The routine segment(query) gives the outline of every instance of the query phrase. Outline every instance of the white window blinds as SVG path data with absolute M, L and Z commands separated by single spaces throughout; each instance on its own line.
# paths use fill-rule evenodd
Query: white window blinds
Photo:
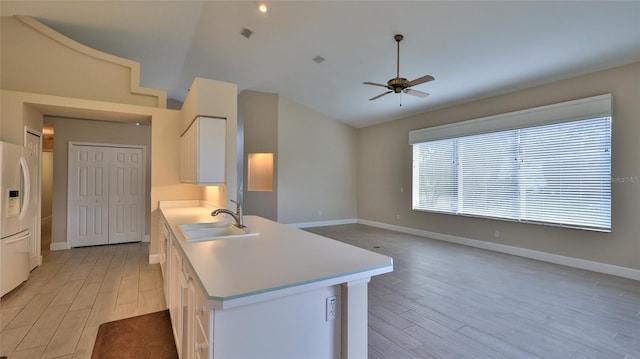
M 554 225 L 602 231 L 611 231 L 611 127 L 610 94 L 591 98 L 522 111 L 528 118 L 522 119 L 512 113 L 485 119 L 469 121 L 473 134 L 413 143 L 413 209 Z M 424 129 L 409 133 L 412 139 L 446 135 L 463 132 L 465 122 L 451 126 L 438 127 L 433 134 Z M 509 130 L 482 132 L 482 120 L 494 126 L 498 122 L 495 118 L 509 118 Z M 585 119 L 576 119 L 571 110 L 572 105 L 577 107 L 574 112 Z M 558 120 L 557 108 L 562 108 L 562 120 Z M 531 119 L 531 113 L 535 113 L 537 118 L 533 123 L 526 121 Z M 513 129 L 513 123 L 519 123 L 521 128 Z M 556 117 L 541 119 L 539 115 Z M 588 104 L 588 111 L 580 105 Z
M 514 161 L 514 155 L 517 151 L 517 137 L 511 132 L 498 132 L 486 134 L 458 138 L 458 162 L 459 176 L 457 180 L 459 185 L 458 212 L 464 214 L 481 216 L 513 218 L 516 211 L 518 187 L 517 176 L 517 161 Z
M 454 213 L 457 208 L 457 187 L 456 160 L 455 143 L 451 141 L 446 140 L 442 141 L 434 141 L 413 147 L 413 161 L 414 165 L 413 178 L 413 198 L 414 208 L 422 208 L 441 212 Z
M 520 178 L 521 220 L 546 223 L 557 223 L 572 226 L 607 230 L 611 228 L 611 218 L 610 214 L 611 200 L 610 192 L 611 182 L 611 119 L 607 117 L 524 129 L 520 131 Z

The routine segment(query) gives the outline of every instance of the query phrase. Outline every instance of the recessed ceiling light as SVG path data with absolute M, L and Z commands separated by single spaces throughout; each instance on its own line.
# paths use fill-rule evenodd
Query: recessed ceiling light
M 259 12 L 264 13 L 266 13 L 268 9 L 267 5 L 264 3 L 260 3 L 259 2 L 258 7 Z

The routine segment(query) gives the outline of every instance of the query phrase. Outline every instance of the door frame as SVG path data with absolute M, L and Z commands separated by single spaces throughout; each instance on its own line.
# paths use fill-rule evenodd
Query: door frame
M 144 165 L 144 169 L 142 172 L 142 178 L 143 188 L 142 195 L 144 196 L 143 205 L 140 210 L 141 214 L 141 242 L 144 242 L 146 227 L 146 219 L 147 215 L 146 208 L 146 193 L 150 190 L 147 186 L 146 179 L 147 174 L 146 171 L 147 147 L 146 145 L 120 144 L 110 143 L 86 142 L 76 141 L 69 141 L 67 151 L 67 171 L 69 168 L 69 154 L 73 146 L 103 147 L 112 148 L 119 148 L 142 149 L 142 162 Z M 70 210 L 69 201 L 69 187 L 70 181 L 68 175 L 67 180 L 67 219 L 66 238 L 65 242 L 68 249 L 73 248 L 69 245 L 68 226 Z
M 31 135 L 38 137 L 39 141 L 39 148 L 37 168 L 38 173 L 37 184 L 36 182 L 37 193 L 32 193 L 31 196 L 37 196 L 37 201 L 36 215 L 33 220 L 32 237 L 30 245 L 30 269 L 33 269 L 38 266 L 42 265 L 41 236 L 42 203 L 42 158 L 43 136 L 43 132 L 24 125 L 24 131 L 23 146 L 26 148 L 28 136 Z M 32 177 L 30 181 L 34 181 Z M 35 245 L 35 249 L 31 247 Z

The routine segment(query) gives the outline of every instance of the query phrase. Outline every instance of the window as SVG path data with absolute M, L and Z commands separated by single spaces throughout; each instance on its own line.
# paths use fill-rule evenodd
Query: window
M 554 225 L 608 232 L 611 228 L 611 95 L 604 95 L 585 99 L 428 129 L 410 131 L 410 141 L 413 146 L 413 210 L 419 210 Z

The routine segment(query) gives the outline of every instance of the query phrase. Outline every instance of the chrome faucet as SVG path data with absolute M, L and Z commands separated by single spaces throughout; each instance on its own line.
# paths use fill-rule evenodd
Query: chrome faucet
M 238 228 L 243 228 L 247 227 L 243 225 L 243 213 L 241 205 L 237 202 L 233 200 L 230 201 L 236 204 L 236 211 L 235 213 L 232 211 L 225 208 L 222 208 L 214 210 L 211 214 L 211 216 L 216 216 L 220 214 L 220 213 L 224 213 L 230 215 L 234 219 L 236 223 L 234 225 Z

